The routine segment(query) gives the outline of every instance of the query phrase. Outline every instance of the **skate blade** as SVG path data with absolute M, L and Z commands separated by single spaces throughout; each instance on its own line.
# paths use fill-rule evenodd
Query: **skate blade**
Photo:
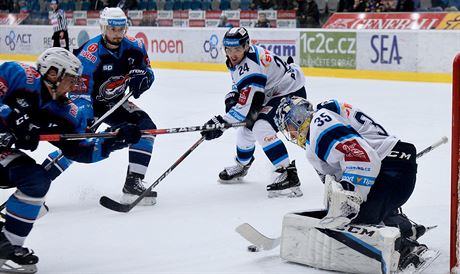
M 238 178 L 234 178 L 229 180 L 224 180 L 219 178 L 218 181 L 219 182 L 223 184 L 235 184 L 244 183 L 243 178 L 245 177 L 236 177 Z
M 35 273 L 37 272 L 37 268 L 35 264 L 29 265 L 21 265 L 17 264 L 10 260 L 0 259 L 0 273 Z
M 301 197 L 303 196 L 303 192 L 300 189 L 300 187 L 294 187 L 292 188 L 286 189 L 284 190 L 268 191 L 268 198 L 276 198 L 281 197 L 296 198 Z
M 120 202 L 123 204 L 130 204 L 136 200 L 139 196 L 131 194 L 126 194 L 126 193 L 122 195 Z M 156 197 L 144 197 L 139 203 L 138 205 L 143 206 L 148 206 L 155 205 L 157 201 L 156 202 Z
M 415 268 L 414 264 L 410 264 L 404 269 L 397 272 L 397 274 L 416 274 L 423 273 L 440 255 L 441 254 L 439 250 L 429 249 L 419 255 L 423 260 L 421 264 L 416 267 Z

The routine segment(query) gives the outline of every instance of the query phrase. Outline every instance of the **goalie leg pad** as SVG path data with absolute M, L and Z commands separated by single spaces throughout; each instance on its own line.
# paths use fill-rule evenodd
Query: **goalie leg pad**
M 325 210 L 300 213 L 291 213 L 284 216 L 283 223 L 283 229 L 281 241 L 281 257 L 286 260 L 322 269 L 354 273 L 389 273 L 397 270 L 399 258 L 399 254 L 395 249 L 395 241 L 400 235 L 398 228 L 369 225 L 347 225 L 340 229 L 328 229 L 321 226 L 319 222 L 327 213 Z

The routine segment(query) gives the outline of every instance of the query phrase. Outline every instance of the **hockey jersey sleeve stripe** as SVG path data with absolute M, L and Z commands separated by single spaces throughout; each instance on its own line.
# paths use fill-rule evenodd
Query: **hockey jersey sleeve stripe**
M 240 122 L 243 122 L 244 121 L 246 117 L 232 108 L 228 113 L 230 116 L 234 118 Z
M 327 109 L 340 115 L 340 106 L 337 100 L 331 100 L 327 101 L 320 103 L 317 107 L 318 110 L 323 109 Z
M 266 76 L 262 74 L 252 74 L 242 79 L 236 84 L 238 91 L 240 91 L 244 88 L 249 85 L 256 85 L 262 88 L 265 88 L 267 81 L 267 76 Z
M 342 180 L 346 180 L 350 182 L 355 185 L 358 185 L 366 187 L 372 187 L 374 183 L 376 178 L 374 177 L 364 176 L 356 174 L 350 173 L 344 173 L 342 176 Z
M 342 124 L 336 124 L 323 131 L 318 137 L 316 144 L 315 153 L 321 160 L 326 161 L 333 146 L 336 142 L 340 142 L 346 139 L 357 137 L 361 136 L 350 126 L 346 126 Z

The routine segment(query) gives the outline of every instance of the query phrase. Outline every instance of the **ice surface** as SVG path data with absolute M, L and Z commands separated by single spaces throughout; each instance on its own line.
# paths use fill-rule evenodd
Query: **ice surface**
M 247 221 L 270 237 L 280 236 L 283 214 L 322 207 L 323 188 L 316 174 L 307 161 L 301 149 L 292 144 L 287 145 L 292 159 L 296 159 L 304 197 L 292 199 L 286 198 L 268 199 L 265 186 L 273 181 L 273 169 L 260 148 L 256 148 L 256 159 L 243 183 L 228 185 L 217 183 L 218 174 L 225 166 L 232 165 L 235 149 L 235 130 L 229 129 L 220 139 L 204 142 L 182 163 L 158 185 L 158 204 L 152 207 L 137 207 L 127 214 L 112 212 L 100 206 L 97 201 L 102 194 L 119 199 L 126 172 L 128 154 L 126 150 L 115 153 L 107 160 L 94 164 L 75 164 L 53 183 L 47 199 L 51 212 L 37 222 L 25 245 L 33 249 L 40 258 L 39 273 L 328 273 L 323 271 L 284 261 L 279 258 L 279 248 L 268 252 L 248 253 L 248 243 L 233 230 L 240 224 Z M 388 131 L 417 146 L 419 151 L 445 135 L 450 137 L 451 111 L 451 85 L 445 84 L 417 83 L 311 77 L 307 77 L 307 90 L 309 99 L 315 102 L 333 98 L 343 100 L 364 110 Z M 151 90 L 134 102 L 149 113 L 159 128 L 201 125 L 213 116 L 224 112 L 224 97 L 231 87 L 229 73 L 164 70 L 156 70 L 156 80 Z M 433 151 L 420 159 L 417 185 L 414 194 L 404 208 L 410 218 L 425 225 L 439 225 L 439 227 L 421 238 L 421 242 L 442 252 L 441 257 L 430 266 L 426 273 L 447 273 L 449 263 L 449 227 L 450 143 Z M 154 152 L 147 175 L 147 181 L 152 182 L 161 174 L 200 137 L 199 133 L 185 133 L 173 135 L 159 135 L 155 141 Z M 33 155 L 40 163 L 53 148 L 44 142 Z M 7 198 L 11 190 L 0 191 L 0 202 Z

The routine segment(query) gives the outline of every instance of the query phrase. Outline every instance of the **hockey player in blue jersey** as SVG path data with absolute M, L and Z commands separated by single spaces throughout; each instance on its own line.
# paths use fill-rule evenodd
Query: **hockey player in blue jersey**
M 127 26 L 127 17 L 120 8 L 105 8 L 100 15 L 101 34 L 90 40 L 78 50 L 74 52 L 81 61 L 84 69 L 82 75 L 84 86 L 83 92 L 73 93 L 70 96 L 78 106 L 86 112 L 88 119 L 96 119 L 104 114 L 123 97 L 128 87 L 136 100 L 141 94 L 149 89 L 155 79 L 144 44 L 132 37 L 126 36 Z M 131 202 L 146 189 L 142 181 L 146 173 L 150 160 L 154 142 L 154 135 L 143 135 L 139 142 L 129 147 L 129 165 L 123 191 L 124 195 L 121 199 L 125 202 Z M 126 122 L 136 124 L 142 129 L 156 129 L 155 125 L 147 113 L 140 109 L 132 102 L 127 101 L 102 122 L 111 126 Z M 72 163 L 63 157 L 50 170 L 51 176 L 55 178 Z M 143 201 L 144 204 L 155 204 L 156 192 L 150 191 Z M 58 153 L 51 153 L 49 158 L 43 165 L 47 165 Z
M 379 124 L 361 110 L 346 103 L 342 103 L 335 100 L 326 101 L 318 105 L 316 111 L 305 98 L 294 97 L 281 100 L 275 119 L 280 131 L 284 134 L 287 139 L 306 150 L 307 158 L 320 176 L 326 188 L 326 202 L 328 210 L 327 214 L 319 223 L 325 228 L 337 228 L 350 223 L 357 224 L 379 224 L 383 223 L 388 226 L 399 227 L 401 234 L 400 251 L 401 257 L 398 265 L 402 270 L 412 263 L 415 267 L 423 262 L 422 254 L 427 250 L 426 245 L 417 243 L 417 239 L 425 233 L 426 227 L 411 222 L 400 210 L 401 206 L 410 198 L 415 186 L 417 169 L 416 158 L 416 149 L 413 144 L 404 142 L 389 133 Z
M 13 62 L 6 62 L 0 65 L 0 187 L 17 189 L 8 199 L 6 205 L 5 223 L 0 233 L 0 272 L 29 273 L 35 273 L 38 258 L 33 252 L 23 246 L 25 240 L 31 230 L 46 196 L 51 182 L 46 170 L 25 153 L 26 150 L 35 150 L 39 142 L 39 134 L 49 134 L 80 133 L 85 131 L 86 121 L 79 111 L 77 106 L 66 97 L 67 92 L 73 89 L 80 80 L 82 68 L 81 63 L 72 53 L 62 48 L 50 48 L 40 55 L 37 62 L 37 69 L 25 64 Z M 117 137 L 113 139 L 86 141 L 60 141 L 51 143 L 61 149 L 66 157 L 81 162 L 95 162 L 107 157 L 113 150 L 125 147 L 131 143 L 136 143 L 140 138 L 141 132 L 138 126 L 126 124 L 119 127 Z M 20 266 L 15 266 L 12 261 Z
M 280 173 L 273 183 L 267 186 L 269 197 L 275 197 L 286 194 L 290 197 L 301 197 L 302 193 L 296 167 L 294 162 L 290 162 L 287 150 L 283 143 L 277 136 L 278 131 L 273 119 L 278 105 L 282 98 L 296 95 L 306 99 L 305 78 L 300 68 L 291 62 L 287 63 L 275 54 L 261 47 L 250 44 L 249 34 L 244 27 L 232 28 L 226 32 L 223 41 L 227 58 L 226 64 L 231 74 L 233 83 L 232 91 L 228 93 L 225 98 L 226 116 L 214 116 L 207 124 L 218 124 L 226 122 L 246 122 L 246 126 L 238 130 L 236 149 L 236 165 L 224 169 L 219 175 L 220 181 L 225 183 L 245 176 L 254 160 L 255 143 L 258 142 L 278 173 Z M 223 130 L 218 130 L 201 133 L 208 140 L 222 136 Z

